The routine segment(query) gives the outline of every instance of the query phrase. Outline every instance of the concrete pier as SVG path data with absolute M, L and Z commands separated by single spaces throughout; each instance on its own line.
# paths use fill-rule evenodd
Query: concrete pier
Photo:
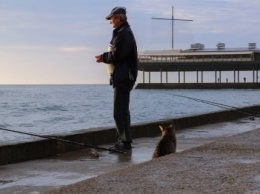
M 84 149 L 66 153 L 55 156 L 42 159 L 0 166 L 0 193 L 9 194 L 17 193 L 21 194 L 36 193 L 106 193 L 167 193 L 259 193 L 259 168 L 260 162 L 259 158 L 260 142 L 260 124 L 259 119 L 252 120 L 248 118 L 242 118 L 235 120 L 187 128 L 181 130 L 177 130 L 177 153 L 160 158 L 155 160 L 151 160 L 152 154 L 160 137 L 146 137 L 134 139 L 132 151 L 129 151 L 125 154 L 112 154 L 106 151 L 99 151 L 99 158 L 94 158 L 89 155 L 90 149 Z M 103 146 L 107 147 L 112 146 L 108 144 Z
M 142 72 L 142 82 L 138 84 L 137 89 L 155 89 L 155 83 L 159 82 L 156 86 L 156 88 L 163 89 L 176 89 L 174 88 L 183 89 L 208 89 L 231 88 L 237 89 L 246 88 L 259 88 L 260 55 L 260 49 L 255 47 L 241 48 L 226 48 L 208 49 L 204 48 L 204 45 L 198 44 L 197 47 L 191 47 L 190 49 L 182 50 L 156 50 L 144 51 L 143 53 L 139 53 L 139 61 L 138 70 Z M 193 73 L 192 78 L 186 84 L 186 73 Z M 227 78 L 223 78 L 223 73 L 228 73 L 230 78 L 229 83 Z M 241 75 L 245 72 L 250 72 L 247 78 Z M 208 75 L 214 76 L 215 73 L 215 80 L 210 79 Z M 148 81 L 146 77 L 148 73 Z
M 131 193 L 135 194 L 152 193 L 178 193 L 207 194 L 218 193 L 243 194 L 247 193 L 260 194 L 260 142 L 260 127 L 258 129 L 229 137 L 225 137 L 217 139 L 213 142 L 197 147 L 192 148 L 179 153 L 170 155 L 136 165 L 124 168 L 90 179 L 49 192 L 53 194 L 68 193 L 123 193 Z

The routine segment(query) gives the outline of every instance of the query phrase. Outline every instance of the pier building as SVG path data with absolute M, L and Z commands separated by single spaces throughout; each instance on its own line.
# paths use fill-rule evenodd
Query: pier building
M 260 49 L 256 48 L 256 43 L 249 43 L 247 48 L 226 48 L 224 43 L 218 43 L 216 48 L 211 49 L 205 48 L 203 44 L 198 43 L 192 44 L 190 48 L 185 50 L 150 50 L 139 53 L 138 57 L 139 63 L 138 70 L 142 72 L 142 76 L 143 78 L 142 83 L 138 83 L 136 89 L 198 89 L 237 88 L 260 88 L 259 76 L 260 64 Z M 192 72 L 196 78 L 193 83 L 187 83 L 185 72 Z M 159 83 L 154 83 L 153 84 L 151 74 L 155 72 L 159 73 L 160 80 Z M 209 72 L 214 75 L 214 82 L 208 82 L 203 75 Z M 221 77 L 224 72 L 232 72 L 232 79 L 228 81 L 227 79 Z M 243 71 L 250 72 L 250 79 L 242 78 L 241 82 L 240 72 L 245 72 Z M 175 72 L 175 80 L 177 78 L 176 82 L 169 81 L 171 72 Z

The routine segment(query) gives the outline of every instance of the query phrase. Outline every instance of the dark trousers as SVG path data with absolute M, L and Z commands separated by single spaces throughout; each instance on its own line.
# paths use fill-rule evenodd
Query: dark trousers
M 130 92 L 132 88 L 131 86 L 120 86 L 114 88 L 114 102 L 113 113 L 116 126 L 116 134 L 118 142 L 119 143 L 132 143 L 131 135 L 130 130 L 130 126 L 131 120 L 129 108 L 130 100 Z

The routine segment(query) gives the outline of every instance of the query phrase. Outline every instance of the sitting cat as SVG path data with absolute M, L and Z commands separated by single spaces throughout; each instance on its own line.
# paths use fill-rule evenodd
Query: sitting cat
M 153 154 L 153 159 L 156 158 L 176 152 L 176 144 L 177 142 L 175 133 L 175 129 L 173 125 L 166 127 L 159 126 L 159 129 L 160 127 L 162 133 L 161 137 L 162 137 L 160 141 L 158 143 Z

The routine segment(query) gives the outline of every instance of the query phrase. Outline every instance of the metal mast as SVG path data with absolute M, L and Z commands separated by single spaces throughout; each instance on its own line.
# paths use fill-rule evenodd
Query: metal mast
M 154 17 L 151 19 L 164 20 L 171 20 L 172 22 L 172 49 L 174 49 L 174 20 L 185 21 L 192 21 L 194 20 L 180 19 L 174 19 L 174 7 L 172 7 L 172 18 L 154 18 Z

